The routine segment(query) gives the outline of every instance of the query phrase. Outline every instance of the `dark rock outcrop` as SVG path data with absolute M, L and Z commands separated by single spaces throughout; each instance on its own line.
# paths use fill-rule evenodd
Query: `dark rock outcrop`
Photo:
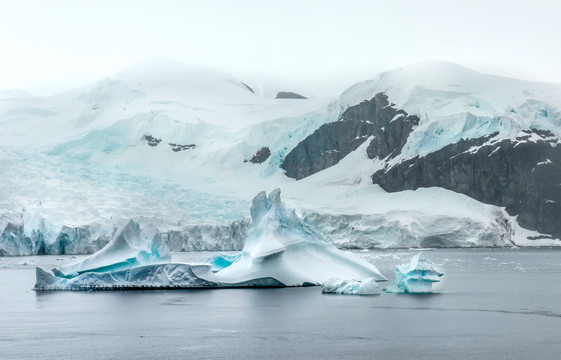
M 244 86 L 246 86 L 244 87 L 252 93 L 255 94 L 255 91 L 248 85 L 242 82 L 241 83 Z
M 355 150 L 370 137 L 375 136 L 367 148 L 368 157 L 373 158 L 384 158 L 388 156 L 394 157 L 400 152 L 414 126 L 418 124 L 419 118 L 415 116 L 408 116 L 406 112 L 396 108 L 388 101 L 388 97 L 384 93 L 379 93 L 372 99 L 351 107 L 346 110 L 338 121 L 323 125 L 301 142 L 287 154 L 281 166 L 286 172 L 287 176 L 299 180 L 336 164 L 351 152 Z
M 185 150 L 197 148 L 195 144 L 186 144 L 168 143 L 168 144 L 174 152 L 177 152 Z M 149 135 L 145 135 L 144 138 L 148 143 L 148 145 L 154 147 L 158 146 L 159 143 L 162 142 L 162 139 L 153 137 L 154 136 Z
M 495 134 L 476 139 L 462 140 L 422 157 L 416 157 L 402 162 L 388 169 L 376 172 L 372 177 L 373 183 L 378 184 L 385 190 L 391 192 L 416 189 L 422 187 L 441 187 L 464 194 L 485 203 L 505 207 L 509 215 L 517 215 L 519 226 L 561 238 L 561 147 L 557 145 L 558 139 L 549 131 L 531 130 L 515 139 L 493 140 Z
M 294 149 L 290 151 L 282 162 L 281 167 L 285 172 L 286 176 L 299 180 L 306 177 L 337 164 L 338 162 L 361 145 L 374 131 L 374 126 L 368 122 L 362 121 L 350 121 L 343 120 L 325 124 L 297 145 Z
M 370 159 L 378 158 L 382 159 L 388 157 L 393 158 L 400 154 L 403 147 L 407 141 L 409 135 L 412 131 L 414 126 L 418 125 L 420 119 L 416 116 L 408 116 L 403 114 L 389 122 L 375 133 L 373 138 L 367 148 L 367 154 Z
M 307 99 L 307 98 L 299 94 L 292 92 L 278 92 L 276 96 L 276 99 Z
M 260 164 L 267 160 L 270 157 L 271 153 L 270 149 L 267 147 L 262 147 L 261 149 L 257 151 L 255 155 L 249 160 L 245 160 L 244 162 L 248 161 L 254 164 Z
M 163 139 L 156 138 L 150 135 L 145 135 L 144 137 L 147 141 L 149 146 L 156 147 L 162 140 Z
M 174 152 L 177 152 L 185 150 L 197 148 L 195 144 L 185 144 L 185 145 L 173 143 L 168 143 L 169 147 L 170 145 L 172 149 Z

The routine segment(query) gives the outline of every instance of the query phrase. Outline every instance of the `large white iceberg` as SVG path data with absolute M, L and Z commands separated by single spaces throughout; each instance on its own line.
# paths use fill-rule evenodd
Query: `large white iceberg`
M 371 278 L 362 280 L 346 279 L 340 279 L 334 278 L 330 279 L 322 285 L 322 293 L 332 294 L 353 295 L 379 295 L 381 292 L 380 288 L 375 279 Z
M 396 279 L 384 290 L 389 293 L 432 293 L 433 289 L 432 286 L 434 282 L 439 282 L 443 273 L 435 264 L 428 260 L 425 254 L 421 252 L 415 256 L 409 264 L 405 264 L 400 266 L 396 266 L 395 273 Z
M 321 285 L 331 278 L 370 279 L 381 281 L 387 280 L 372 264 L 337 249 L 319 233 L 299 217 L 280 200 L 280 190 L 276 189 L 267 196 L 265 192 L 259 193 L 253 200 L 251 210 L 252 230 L 242 251 L 235 255 L 218 255 L 200 264 L 171 264 L 168 247 L 158 238 L 150 238 L 144 242 L 140 241 L 140 230 L 137 224 L 130 222 L 122 228 L 105 248 L 79 262 L 55 269 L 52 274 L 38 267 L 36 289 L 43 290 L 158 288 L 258 287 Z

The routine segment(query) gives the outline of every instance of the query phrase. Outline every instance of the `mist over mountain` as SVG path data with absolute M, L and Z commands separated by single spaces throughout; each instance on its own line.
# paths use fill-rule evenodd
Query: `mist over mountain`
M 163 236 L 173 250 L 238 250 L 244 244 L 249 219 L 248 203 L 258 191 L 281 187 L 286 202 L 343 248 L 467 246 L 560 245 L 561 231 L 557 220 L 561 214 L 558 186 L 561 182 L 561 158 L 558 145 L 561 128 L 561 84 L 532 82 L 478 73 L 448 62 L 424 62 L 390 71 L 356 84 L 334 99 L 274 98 L 278 92 L 297 93 L 298 89 L 265 89 L 257 82 L 171 61 L 158 61 L 131 67 L 87 86 L 44 98 L 19 91 L 5 91 L 0 94 L 0 167 L 5 175 L 0 190 L 0 255 L 91 253 L 108 242 L 120 221 L 132 218 L 141 225 L 143 237 Z

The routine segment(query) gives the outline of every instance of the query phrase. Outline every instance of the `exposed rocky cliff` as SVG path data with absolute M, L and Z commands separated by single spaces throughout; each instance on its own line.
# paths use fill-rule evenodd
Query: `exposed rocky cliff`
M 388 156 L 396 156 L 401 150 L 414 126 L 418 124 L 419 119 L 415 116 L 408 116 L 406 112 L 397 108 L 388 101 L 388 97 L 384 93 L 380 93 L 368 101 L 364 101 L 347 109 L 338 121 L 324 124 L 313 133 L 307 137 L 288 153 L 281 165 L 287 176 L 298 180 L 304 178 L 334 165 L 357 148 L 369 138 L 374 136 L 368 147 L 367 152 L 370 158 L 384 158 Z
M 391 166 L 393 158 L 397 157 L 408 140 L 409 135 L 419 123 L 419 117 L 409 115 L 403 110 L 395 107 L 384 93 L 379 93 L 372 99 L 348 108 L 338 121 L 325 124 L 297 145 L 285 158 L 281 166 L 289 177 L 301 179 L 334 165 L 371 137 L 366 153 L 370 159 L 380 158 L 386 164 L 386 168 L 375 173 L 372 177 L 373 182 L 389 192 L 412 190 L 422 187 L 440 187 L 467 195 L 483 203 L 505 207 L 510 216 L 517 216 L 519 226 L 561 239 L 561 151 L 558 138 L 550 131 L 532 129 L 522 130 L 515 138 L 501 138 L 495 133 L 477 138 L 462 139 L 424 156 L 407 159 Z
M 270 157 L 271 153 L 269 147 L 263 147 L 257 151 L 252 157 L 252 158 L 248 160 L 246 158 L 245 162 L 249 161 L 250 162 L 254 164 L 260 164 L 264 162 Z
M 516 215 L 520 226 L 561 239 L 561 149 L 558 145 L 558 140 L 550 131 L 526 130 L 514 139 L 496 139 L 494 134 L 480 138 L 464 140 L 446 146 L 440 150 L 421 157 L 409 159 L 387 169 L 376 172 L 372 177 L 373 182 L 389 192 L 412 190 L 422 187 L 441 187 L 461 193 L 483 202 L 504 207 L 510 215 Z

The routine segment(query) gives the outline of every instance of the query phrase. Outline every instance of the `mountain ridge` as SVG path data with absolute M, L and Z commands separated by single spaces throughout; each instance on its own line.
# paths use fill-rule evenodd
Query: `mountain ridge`
M 474 73 L 464 68 L 448 65 L 439 80 L 430 74 L 438 71 L 438 63 L 431 63 L 425 74 L 421 74 L 428 65 L 402 68 L 355 85 L 330 102 L 316 99 L 279 101 L 251 93 L 241 81 L 234 85 L 218 76 L 197 75 L 194 79 L 203 79 L 201 86 L 185 87 L 175 78 L 169 86 L 163 81 L 143 82 L 116 77 L 103 80 L 89 87 L 46 98 L 31 97 L 1 102 L 0 128 L 2 132 L 0 166 L 8 176 L 0 188 L 0 217 L 6 226 L 0 226 L 0 243 L 13 243 L 14 236 L 29 245 L 41 237 L 48 245 L 73 232 L 67 229 L 88 226 L 95 230 L 74 232 L 84 246 L 107 237 L 119 219 L 135 218 L 149 234 L 183 234 L 178 239 L 187 239 L 193 226 L 206 224 L 216 231 L 239 228 L 229 223 L 247 218 L 247 203 L 258 191 L 282 187 L 287 203 L 303 212 L 342 246 L 350 242 L 367 246 L 419 246 L 436 237 L 442 246 L 560 245 L 555 239 L 529 240 L 544 235 L 534 230 L 520 228 L 514 215 L 499 205 L 486 204 L 444 187 L 387 193 L 369 179 L 373 174 L 393 168 L 417 156 L 425 157 L 463 139 L 479 139 L 494 133 L 498 142 L 522 136 L 527 130 L 548 131 L 557 139 L 561 131 L 561 85 L 513 80 Z M 359 134 L 365 140 L 348 149 L 337 161 L 295 181 L 284 174 L 281 166 L 295 148 L 320 128 L 337 124 L 346 111 L 383 93 L 395 113 L 372 131 Z M 328 219 L 348 219 L 348 226 L 330 227 Z M 320 158 L 331 149 L 329 144 L 323 151 L 307 150 L 310 156 Z M 247 161 L 263 149 L 269 149 L 258 161 Z M 225 242 L 239 244 L 244 235 L 239 235 Z M 336 132 L 332 134 L 333 144 L 340 145 Z M 161 141 L 149 146 L 148 137 Z M 458 80 L 467 79 L 461 92 Z M 481 229 L 470 235 L 468 228 Z M 367 124 L 372 119 L 357 119 Z

